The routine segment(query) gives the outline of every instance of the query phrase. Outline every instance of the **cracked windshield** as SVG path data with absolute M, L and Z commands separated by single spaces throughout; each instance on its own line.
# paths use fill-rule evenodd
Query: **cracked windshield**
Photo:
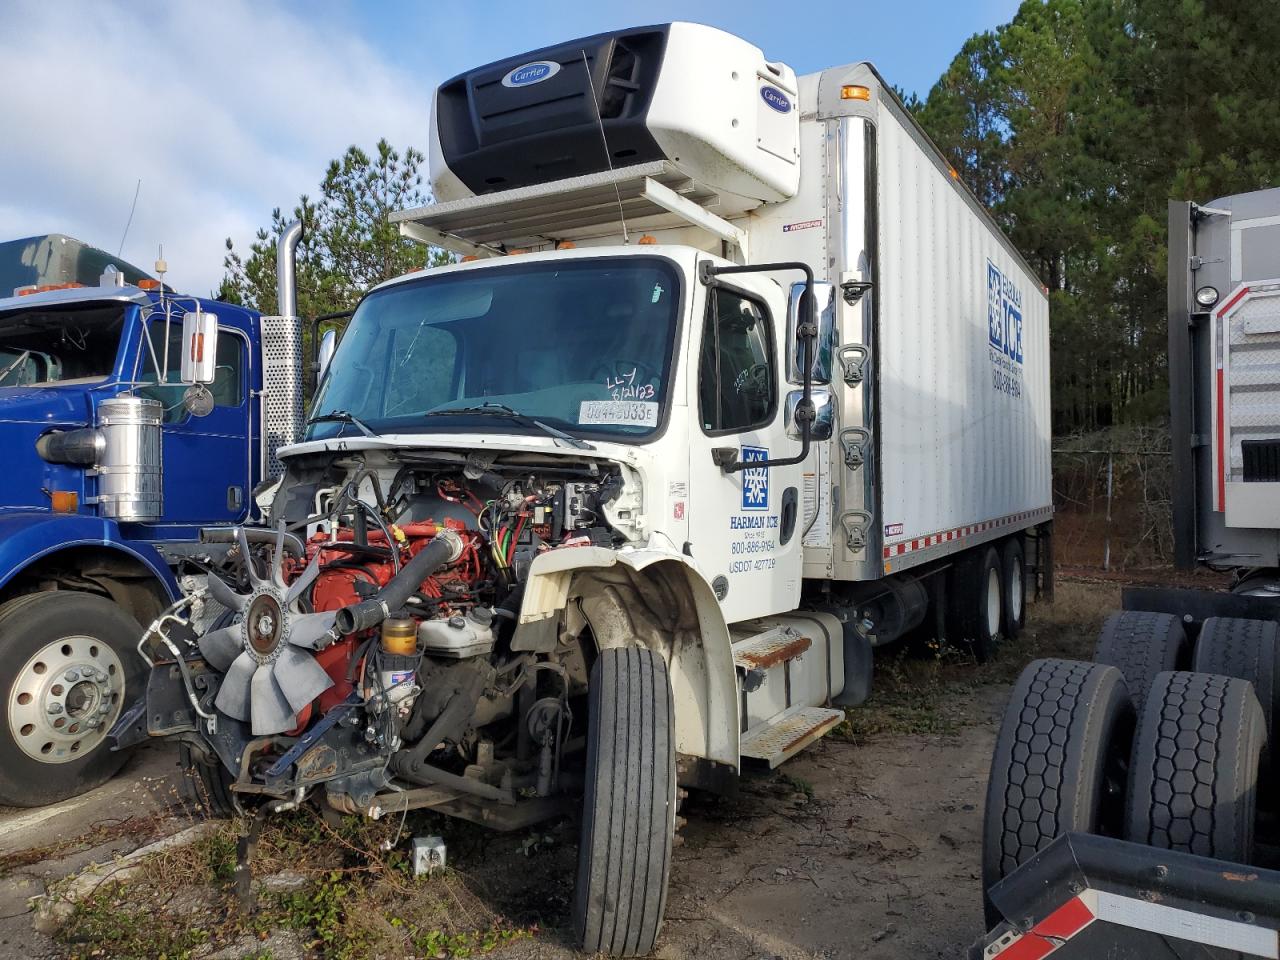
M 314 404 L 309 439 L 341 435 L 345 425 L 325 415 L 347 414 L 377 433 L 465 430 L 499 432 L 541 424 L 575 435 L 600 435 L 616 439 L 643 437 L 658 429 L 667 393 L 679 296 L 677 271 L 666 260 L 634 258 L 515 264 L 498 270 L 468 271 L 384 289 L 369 296 L 356 311 Z

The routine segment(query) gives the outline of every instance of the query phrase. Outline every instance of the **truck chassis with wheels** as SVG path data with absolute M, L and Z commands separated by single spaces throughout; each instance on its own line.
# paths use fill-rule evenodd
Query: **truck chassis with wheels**
M 388 281 L 362 299 L 321 378 L 304 438 L 281 451 L 285 474 L 267 491 L 267 531 L 239 532 L 238 567 L 188 597 L 229 611 L 210 629 L 189 629 L 181 604 L 149 628 L 140 648 L 152 656 L 146 698 L 115 727 L 118 744 L 174 737 L 218 809 L 272 812 L 310 801 L 371 818 L 424 807 L 508 830 L 579 809 L 583 818 L 573 920 L 582 947 L 624 956 L 650 952 L 662 922 L 678 801 L 686 789 L 728 789 L 745 765 L 776 766 L 833 728 L 870 693 L 873 649 L 926 626 L 985 657 L 1023 625 L 1029 587 L 1049 587 L 1048 300 L 1034 275 L 870 65 L 856 64 L 800 78 L 747 42 L 710 28 L 681 23 L 597 35 L 477 68 L 439 87 L 433 109 L 432 206 L 395 214 L 405 235 L 459 253 L 463 261 Z
M 1202 565 L 1234 574 L 1230 592 L 1132 587 L 1101 630 L 1091 663 L 1040 660 L 1027 668 L 1014 690 L 997 742 L 985 811 L 983 879 L 990 932 L 973 950 L 974 957 L 1277 957 L 1280 953 L 1280 800 L 1277 764 L 1280 650 L 1280 472 L 1280 380 L 1273 360 L 1280 341 L 1274 310 L 1280 302 L 1280 246 L 1268 231 L 1280 210 L 1280 188 L 1200 204 L 1170 203 L 1169 322 L 1175 556 L 1179 567 Z

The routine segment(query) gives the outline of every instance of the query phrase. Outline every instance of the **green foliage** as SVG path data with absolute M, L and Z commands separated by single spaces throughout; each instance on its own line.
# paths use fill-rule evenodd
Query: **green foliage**
M 311 317 L 350 309 L 371 286 L 404 273 L 448 261 L 448 255 L 400 236 L 398 226 L 389 221 L 391 212 L 423 205 L 428 201 L 421 172 L 424 155 L 410 146 L 401 154 L 385 140 L 379 140 L 372 155 L 352 145 L 341 158 L 331 162 L 321 182 L 317 201 L 304 194 L 288 218 L 279 208 L 272 211 L 270 226 L 260 229 L 246 256 L 236 250 L 231 239 L 226 240 L 225 275 L 217 294 L 220 300 L 249 306 L 269 314 L 277 310 L 276 275 L 276 244 L 288 222 L 301 219 L 305 229 L 297 253 L 297 295 L 300 316 Z
M 69 917 L 57 934 L 72 960 L 94 957 L 111 957 L 120 960 L 189 960 L 198 948 L 210 940 L 208 931 L 198 926 L 174 924 L 169 916 L 134 909 L 127 885 L 108 881 L 76 903 Z
M 1165 315 L 1167 199 L 1200 200 L 1279 184 L 1280 174 L 1280 23 L 1271 0 L 1025 0 L 1011 23 L 969 39 L 916 114 L 1050 289 L 1055 432 L 1148 420 L 1165 412 L 1167 338 Z

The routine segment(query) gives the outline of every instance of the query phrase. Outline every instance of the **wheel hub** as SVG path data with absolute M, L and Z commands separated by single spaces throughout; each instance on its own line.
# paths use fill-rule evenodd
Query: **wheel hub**
M 18 672 L 7 699 L 7 718 L 11 734 L 20 749 L 31 758 L 44 763 L 61 763 L 78 759 L 99 746 L 123 708 L 124 670 L 117 653 L 104 641 L 88 636 L 72 636 L 53 641 L 35 653 Z

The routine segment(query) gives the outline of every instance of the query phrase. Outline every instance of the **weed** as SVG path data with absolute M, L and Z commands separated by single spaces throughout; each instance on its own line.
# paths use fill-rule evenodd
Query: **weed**
M 77 901 L 60 932 L 60 938 L 67 947 L 70 960 L 103 956 L 126 960 L 188 960 L 196 949 L 209 941 L 209 931 L 198 925 L 178 923 L 170 916 L 141 909 L 133 903 L 132 893 L 125 883 L 107 881 L 89 895 Z

